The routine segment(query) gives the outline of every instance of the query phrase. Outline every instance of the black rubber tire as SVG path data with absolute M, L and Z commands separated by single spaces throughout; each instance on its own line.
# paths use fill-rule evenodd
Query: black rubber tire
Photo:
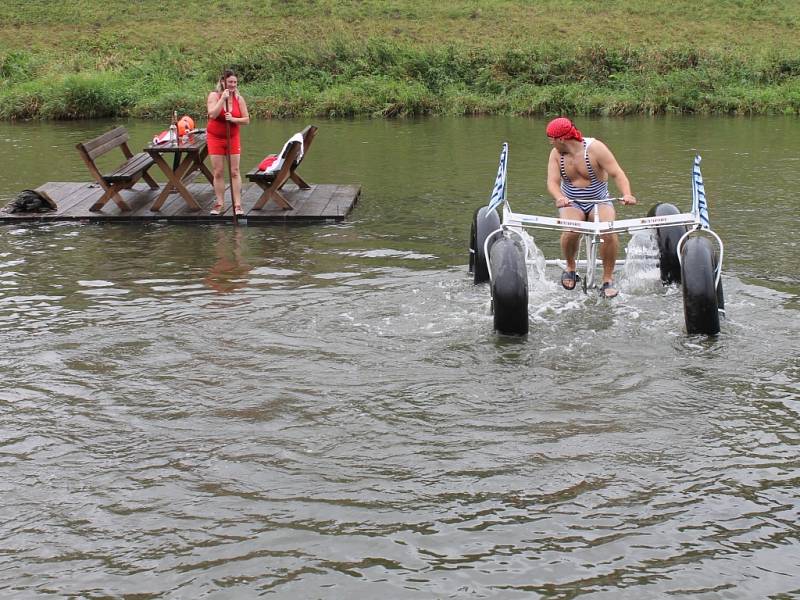
M 717 290 L 715 286 L 715 254 L 712 244 L 708 238 L 700 236 L 694 236 L 688 238 L 682 247 L 682 286 L 686 329 L 688 334 L 701 334 L 716 335 L 720 330 Z
M 528 286 L 524 247 L 517 240 L 503 237 L 493 244 L 490 254 L 490 262 L 493 276 L 491 285 L 494 320 L 494 327 L 497 332 L 507 335 L 526 335 L 529 329 L 528 316 Z
M 656 228 L 656 234 L 659 251 L 659 264 L 661 280 L 664 285 L 681 282 L 681 269 L 677 253 L 677 245 L 680 239 L 688 230 L 687 226 L 679 225 L 675 226 Z M 674 205 L 667 203 L 658 203 L 647 212 L 648 217 L 679 214 L 680 210 Z
M 500 221 L 499 216 L 495 210 L 488 211 L 488 207 L 483 206 L 475 211 L 472 221 L 470 240 L 469 272 L 473 274 L 473 280 L 475 284 L 483 283 L 489 281 L 489 276 L 487 266 L 487 260 L 484 254 L 484 244 L 488 235 L 500 227 Z M 490 241 L 490 247 L 494 244 Z

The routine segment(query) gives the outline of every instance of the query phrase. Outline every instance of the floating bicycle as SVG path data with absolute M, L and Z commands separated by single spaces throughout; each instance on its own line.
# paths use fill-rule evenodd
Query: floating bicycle
M 692 184 L 692 211 L 683 214 L 673 204 L 659 203 L 651 208 L 646 217 L 601 222 L 595 209 L 593 221 L 582 221 L 512 212 L 506 197 L 506 176 L 508 145 L 504 143 L 500 158 L 500 165 L 489 205 L 480 207 L 473 216 L 470 244 L 470 270 L 476 283 L 490 282 L 495 329 L 502 334 L 523 335 L 528 333 L 528 266 L 536 263 L 533 238 L 522 233 L 531 229 L 579 232 L 581 238 L 577 269 L 583 269 L 582 282 L 584 292 L 594 288 L 599 249 L 603 235 L 644 230 L 655 230 L 661 279 L 664 284 L 681 284 L 686 328 L 688 334 L 717 334 L 720 329 L 720 315 L 725 313 L 721 279 L 723 245 L 721 239 L 710 228 L 703 183 L 699 168 L 700 156 L 695 157 Z M 546 265 L 563 265 L 562 260 L 545 260 Z M 502 204 L 502 224 L 495 208 Z M 595 201 L 600 202 L 619 200 L 614 198 Z M 617 265 L 623 265 L 625 261 L 617 261 Z

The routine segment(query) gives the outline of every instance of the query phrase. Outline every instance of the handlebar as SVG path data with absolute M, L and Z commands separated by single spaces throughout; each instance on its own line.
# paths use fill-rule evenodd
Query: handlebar
M 584 204 L 612 202 L 624 202 L 624 197 L 611 197 L 609 198 L 600 199 L 574 200 L 570 200 L 572 201 Z
M 610 198 L 596 199 L 585 199 L 575 200 L 567 199 L 570 203 L 574 202 L 582 204 L 597 204 L 610 202 L 614 202 L 619 203 L 626 206 L 629 205 L 624 202 L 624 197 L 608 197 Z M 636 202 L 638 204 L 638 198 Z

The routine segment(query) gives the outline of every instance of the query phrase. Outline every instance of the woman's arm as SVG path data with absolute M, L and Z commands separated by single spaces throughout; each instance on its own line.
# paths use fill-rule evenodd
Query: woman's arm
M 224 106 L 224 101 L 227 96 L 227 90 L 225 90 L 221 93 L 214 91 L 210 92 L 207 99 L 207 108 L 208 118 L 212 120 L 217 118 L 223 110 Z
M 237 95 L 241 116 L 237 118 L 232 118 L 231 121 L 232 122 L 240 124 L 249 124 L 250 120 L 249 114 L 246 103 L 244 99 L 241 95 Z

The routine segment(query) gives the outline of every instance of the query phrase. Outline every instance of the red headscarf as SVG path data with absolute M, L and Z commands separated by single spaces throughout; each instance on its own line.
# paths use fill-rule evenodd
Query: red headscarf
M 560 117 L 552 120 L 547 126 L 546 131 L 546 135 L 551 138 L 571 139 L 575 139 L 579 141 L 584 141 L 581 133 L 568 118 Z

